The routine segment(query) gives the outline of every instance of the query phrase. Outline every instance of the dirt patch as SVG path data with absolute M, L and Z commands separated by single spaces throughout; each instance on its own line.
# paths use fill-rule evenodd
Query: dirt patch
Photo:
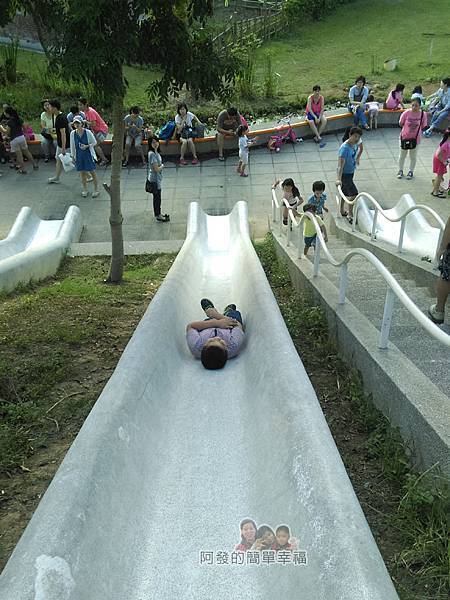
M 100 280 L 108 268 L 108 259 L 102 257 L 68 259 L 55 278 L 0 299 L 0 573 L 3 568 L 71 444 L 114 369 L 133 332 L 173 261 L 174 255 L 151 255 L 128 258 L 124 274 L 125 280 L 123 286 L 105 286 Z

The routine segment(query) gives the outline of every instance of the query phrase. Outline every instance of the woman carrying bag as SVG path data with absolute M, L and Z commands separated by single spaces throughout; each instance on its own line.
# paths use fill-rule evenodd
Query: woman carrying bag
M 74 130 L 70 133 L 70 153 L 76 169 L 80 173 L 83 190 L 81 196 L 86 198 L 88 194 L 87 185 L 87 174 L 90 174 L 94 183 L 94 191 L 91 196 L 94 198 L 99 196 L 98 185 L 98 181 L 96 173 L 96 163 L 95 165 L 96 156 L 94 148 L 98 142 L 92 132 L 84 127 L 81 116 L 76 116 L 73 121 Z
M 54 115 L 48 100 L 44 100 L 42 104 L 43 106 L 43 111 L 40 116 L 40 120 L 42 141 L 42 145 L 44 152 L 44 162 L 48 162 L 50 158 L 54 157 L 57 145 L 55 125 L 55 115 Z
M 400 117 L 399 122 L 400 127 L 402 127 L 400 135 L 400 152 L 398 162 L 399 170 L 396 177 L 400 179 L 403 177 L 403 169 L 407 154 L 409 153 L 410 165 L 406 178 L 409 180 L 413 178 L 414 170 L 417 159 L 417 149 L 421 139 L 422 131 L 427 125 L 427 113 L 421 110 L 421 104 L 420 99 L 416 98 L 411 102 L 411 109 L 404 111 Z

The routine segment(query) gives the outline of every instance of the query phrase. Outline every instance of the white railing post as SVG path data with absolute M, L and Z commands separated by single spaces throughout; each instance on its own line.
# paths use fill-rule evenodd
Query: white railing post
M 383 349 L 387 349 L 390 330 L 392 319 L 395 295 L 392 288 L 388 287 L 386 295 L 382 324 L 381 325 L 380 335 L 379 348 Z
M 279 231 L 280 237 L 282 236 L 283 218 L 283 205 L 281 205 L 280 208 L 280 216 Z
M 276 223 L 276 205 L 274 201 L 272 199 L 272 218 L 274 223 Z
M 406 223 L 406 216 L 402 219 L 401 224 L 400 233 L 399 237 L 398 248 L 398 252 L 401 253 L 403 248 L 403 242 L 405 229 Z
M 353 206 L 352 216 L 353 214 L 352 220 L 352 224 L 351 229 L 352 227 L 352 232 L 356 232 L 356 226 L 357 216 L 359 204 L 359 198 L 357 198 Z
M 321 245 L 319 240 L 317 236 L 316 238 L 316 243 L 314 247 L 314 258 L 313 277 L 317 277 L 319 272 L 320 256 L 320 251 Z
M 338 304 L 345 304 L 347 284 L 348 282 L 348 263 L 343 263 L 340 270 L 340 276 L 339 297 Z
M 376 229 L 378 213 L 378 208 L 375 208 L 373 221 L 371 235 L 371 240 L 373 241 L 375 238 L 376 233 Z
M 290 244 L 291 230 L 292 227 L 291 216 L 288 210 L 287 227 L 287 232 L 286 234 L 287 240 L 286 244 L 287 248 Z

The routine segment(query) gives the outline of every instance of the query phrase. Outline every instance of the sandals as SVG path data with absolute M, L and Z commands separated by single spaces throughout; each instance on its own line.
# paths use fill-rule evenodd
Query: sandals
M 201 302 L 201 306 L 204 311 L 208 310 L 210 308 L 214 308 L 213 302 L 206 298 L 202 298 L 200 304 Z

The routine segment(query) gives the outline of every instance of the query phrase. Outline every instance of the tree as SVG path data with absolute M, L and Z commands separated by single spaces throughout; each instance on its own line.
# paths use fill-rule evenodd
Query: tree
M 104 186 L 111 199 L 110 221 L 112 244 L 112 255 L 108 282 L 119 283 L 123 275 L 123 246 L 120 186 L 123 136 L 124 99 L 127 83 L 123 71 L 123 65 L 131 62 L 145 64 L 160 68 L 162 74 L 159 80 L 148 86 L 152 99 L 166 99 L 170 95 L 178 96 L 183 88 L 194 89 L 207 98 L 224 95 L 229 84 L 233 81 L 237 64 L 217 54 L 202 26 L 207 18 L 212 15 L 212 0 L 97 0 L 90 2 L 80 2 L 76 0 L 52 0 L 52 25 L 57 28 L 58 45 L 52 48 L 52 65 L 59 67 L 63 76 L 89 80 L 102 89 L 104 95 L 111 99 L 113 114 L 113 134 L 111 176 L 111 184 Z M 35 0 L 34 5 L 48 5 L 48 0 Z M 1 9 L 6 0 L 0 0 L 0 11 L 5 15 L 7 11 Z M 16 7 L 22 3 L 17 0 L 10 0 Z

